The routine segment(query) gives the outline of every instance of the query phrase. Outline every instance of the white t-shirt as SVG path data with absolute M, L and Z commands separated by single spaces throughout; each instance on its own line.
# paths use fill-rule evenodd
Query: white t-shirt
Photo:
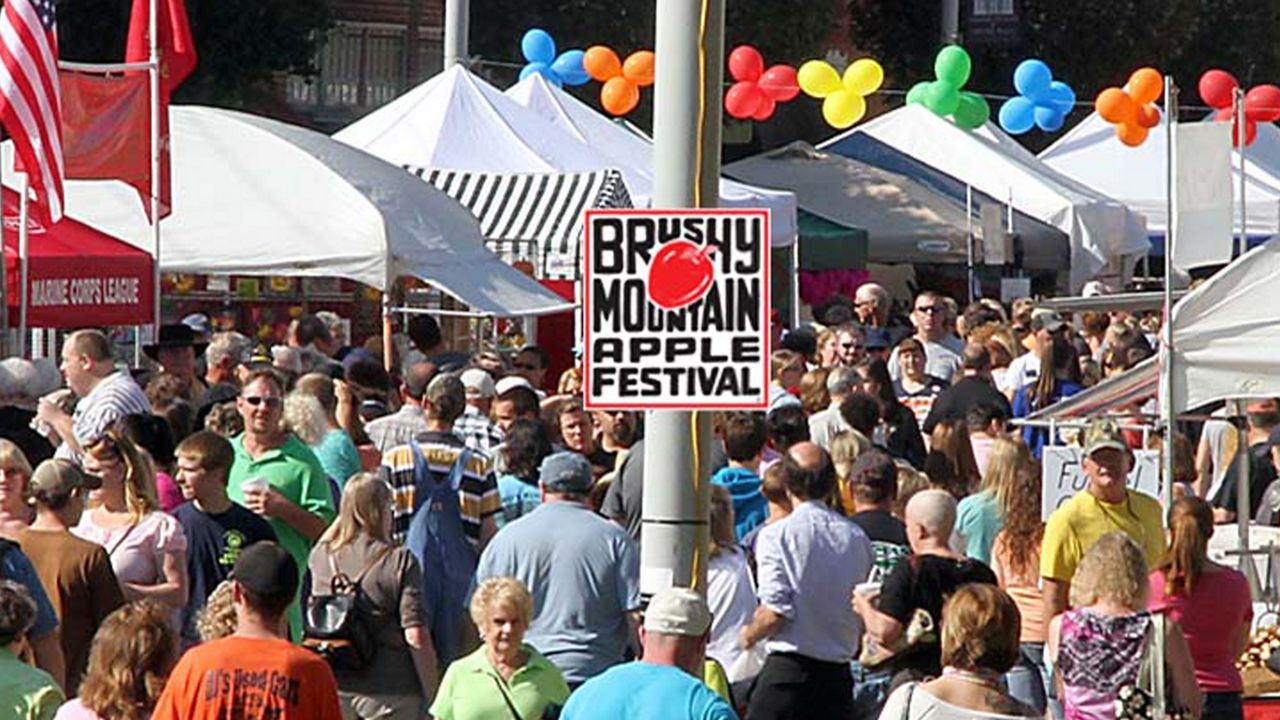
M 901 718 L 908 720 L 1025 720 L 1028 716 L 991 713 L 968 709 L 942 701 L 928 692 L 921 684 L 912 682 L 898 687 L 889 697 L 880 715 L 881 720 L 897 720 Z
M 742 627 L 749 624 L 757 606 L 756 594 L 745 552 L 739 548 L 721 550 L 711 558 L 707 572 L 707 601 L 713 620 L 706 654 L 720 662 L 732 683 L 747 679 L 751 676 L 734 677 L 734 668 L 744 651 L 739 644 L 739 633 Z
M 1038 378 L 1040 367 L 1040 359 L 1034 352 L 1027 352 L 1012 360 L 998 385 L 998 389 L 1007 395 L 1013 394 L 1024 386 L 1034 383 Z

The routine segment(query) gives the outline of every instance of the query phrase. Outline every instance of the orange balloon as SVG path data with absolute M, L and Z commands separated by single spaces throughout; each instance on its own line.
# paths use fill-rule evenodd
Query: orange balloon
M 651 51 L 637 51 L 628 56 L 623 65 L 622 72 L 624 77 L 641 87 L 651 86 L 654 82 L 655 72 L 655 54 Z
M 1132 123 L 1138 114 L 1138 107 L 1131 97 L 1124 91 L 1118 88 L 1112 87 L 1101 92 L 1095 102 L 1095 107 L 1099 115 L 1104 119 L 1113 124 L 1121 124 Z
M 588 48 L 585 52 L 583 58 L 583 67 L 590 77 L 601 82 L 605 82 L 614 77 L 619 76 L 622 72 L 621 62 L 617 54 L 608 47 L 598 45 Z
M 618 76 L 607 80 L 601 90 L 601 103 L 605 110 L 615 116 L 622 116 L 628 114 L 637 106 L 640 96 L 639 88 L 636 84 L 624 77 Z
M 1157 69 L 1145 67 L 1135 71 L 1130 77 L 1127 86 L 1128 92 L 1135 102 L 1141 105 L 1153 103 L 1159 99 L 1163 92 L 1163 77 Z
M 1147 139 L 1149 132 L 1147 128 L 1134 124 L 1117 124 L 1115 131 L 1118 139 L 1124 144 L 1130 147 L 1136 147 L 1142 144 Z
M 1136 119 L 1136 123 L 1143 128 L 1151 129 L 1159 126 L 1160 120 L 1160 111 L 1153 105 L 1148 104 L 1139 107 Z

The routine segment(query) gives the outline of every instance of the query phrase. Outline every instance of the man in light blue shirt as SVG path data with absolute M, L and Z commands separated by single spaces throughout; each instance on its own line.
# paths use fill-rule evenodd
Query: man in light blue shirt
M 617 666 L 590 680 L 572 694 L 561 715 L 562 720 L 614 720 L 620 718 L 631 720 L 738 720 L 729 704 L 701 681 L 701 672 L 712 619 L 705 600 L 697 593 L 685 588 L 667 588 L 656 593 L 646 611 L 642 632 L 643 648 L 642 660 Z
M 624 529 L 598 515 L 583 503 L 594 482 L 590 463 L 579 453 L 563 452 L 548 456 L 539 468 L 542 504 L 528 514 L 506 525 L 488 544 L 476 570 L 476 583 L 494 576 L 512 576 L 523 582 L 534 598 L 534 614 L 524 639 L 560 669 L 571 688 L 623 661 L 627 645 L 634 638 L 633 614 L 640 609 L 639 556 L 636 546 Z
M 756 542 L 759 606 L 750 624 L 741 631 L 742 647 L 749 648 L 764 640 L 768 656 L 754 688 L 746 720 L 766 720 L 796 717 L 851 718 L 853 713 L 853 686 L 848 663 L 857 655 L 863 629 L 849 602 L 855 585 L 865 581 L 873 565 L 874 555 L 870 540 L 858 526 L 828 508 L 824 502 L 835 487 L 835 471 L 828 454 L 812 442 L 794 445 L 782 462 L 784 481 L 794 509 L 789 517 L 764 527 Z

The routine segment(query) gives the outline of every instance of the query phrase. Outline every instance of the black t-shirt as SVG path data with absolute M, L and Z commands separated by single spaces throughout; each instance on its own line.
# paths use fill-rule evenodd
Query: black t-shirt
M 183 528 L 188 543 L 187 562 L 189 589 L 189 600 L 182 613 L 182 634 L 185 639 L 199 641 L 199 636 L 195 624 L 199 611 L 203 609 L 209 595 L 230 573 L 241 550 L 256 542 L 263 540 L 277 541 L 277 536 L 269 523 L 263 518 L 234 502 L 226 512 L 211 515 L 198 509 L 190 500 L 174 509 L 173 513 Z
M 1268 487 L 1277 477 L 1276 469 L 1272 461 L 1269 442 L 1262 442 L 1250 446 L 1249 487 L 1249 517 L 1256 517 Z M 1237 508 L 1237 484 L 1239 480 L 1238 461 L 1233 458 L 1225 474 L 1224 479 L 1217 493 L 1210 501 L 1213 506 L 1236 512 Z
M 894 660 L 895 670 L 911 669 L 929 676 L 937 676 L 941 671 L 940 646 L 942 607 L 947 597 L 960 586 L 970 583 L 998 584 L 992 570 L 982 562 L 968 558 L 958 560 L 927 554 L 912 556 L 897 566 L 885 579 L 878 602 L 878 609 L 902 623 L 905 627 L 909 625 L 917 608 L 925 610 L 930 614 L 936 628 L 934 642 L 915 646 Z
M 592 453 L 584 455 L 591 464 L 593 473 L 597 479 L 605 474 L 614 471 L 617 453 L 605 450 L 602 446 L 597 444 Z
M 935 400 L 921 428 L 922 432 L 926 434 L 931 433 L 936 425 L 943 420 L 955 420 L 964 421 L 970 409 L 980 404 L 991 404 L 1003 409 L 1006 417 L 1013 417 L 1008 399 L 989 381 L 983 378 L 969 376 L 961 379 L 941 393 Z
M 886 510 L 868 510 L 856 513 L 849 518 L 866 533 L 871 541 L 887 542 L 899 545 L 908 545 L 904 523 Z

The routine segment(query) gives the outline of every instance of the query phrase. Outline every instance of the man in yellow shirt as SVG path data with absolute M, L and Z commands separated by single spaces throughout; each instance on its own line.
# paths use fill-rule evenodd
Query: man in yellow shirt
M 1166 548 L 1161 506 L 1154 498 L 1126 488 L 1126 479 L 1133 466 L 1133 456 L 1119 429 L 1112 420 L 1100 419 L 1092 422 L 1085 431 L 1083 439 L 1085 450 L 1082 468 L 1088 480 L 1085 490 L 1077 494 L 1052 513 L 1047 522 L 1042 545 L 1040 570 L 1046 619 L 1053 617 L 1067 608 L 1071 581 L 1078 564 L 1087 550 L 1104 534 L 1118 531 L 1129 535 L 1144 551 L 1149 567 L 1153 567 L 1163 556 Z

